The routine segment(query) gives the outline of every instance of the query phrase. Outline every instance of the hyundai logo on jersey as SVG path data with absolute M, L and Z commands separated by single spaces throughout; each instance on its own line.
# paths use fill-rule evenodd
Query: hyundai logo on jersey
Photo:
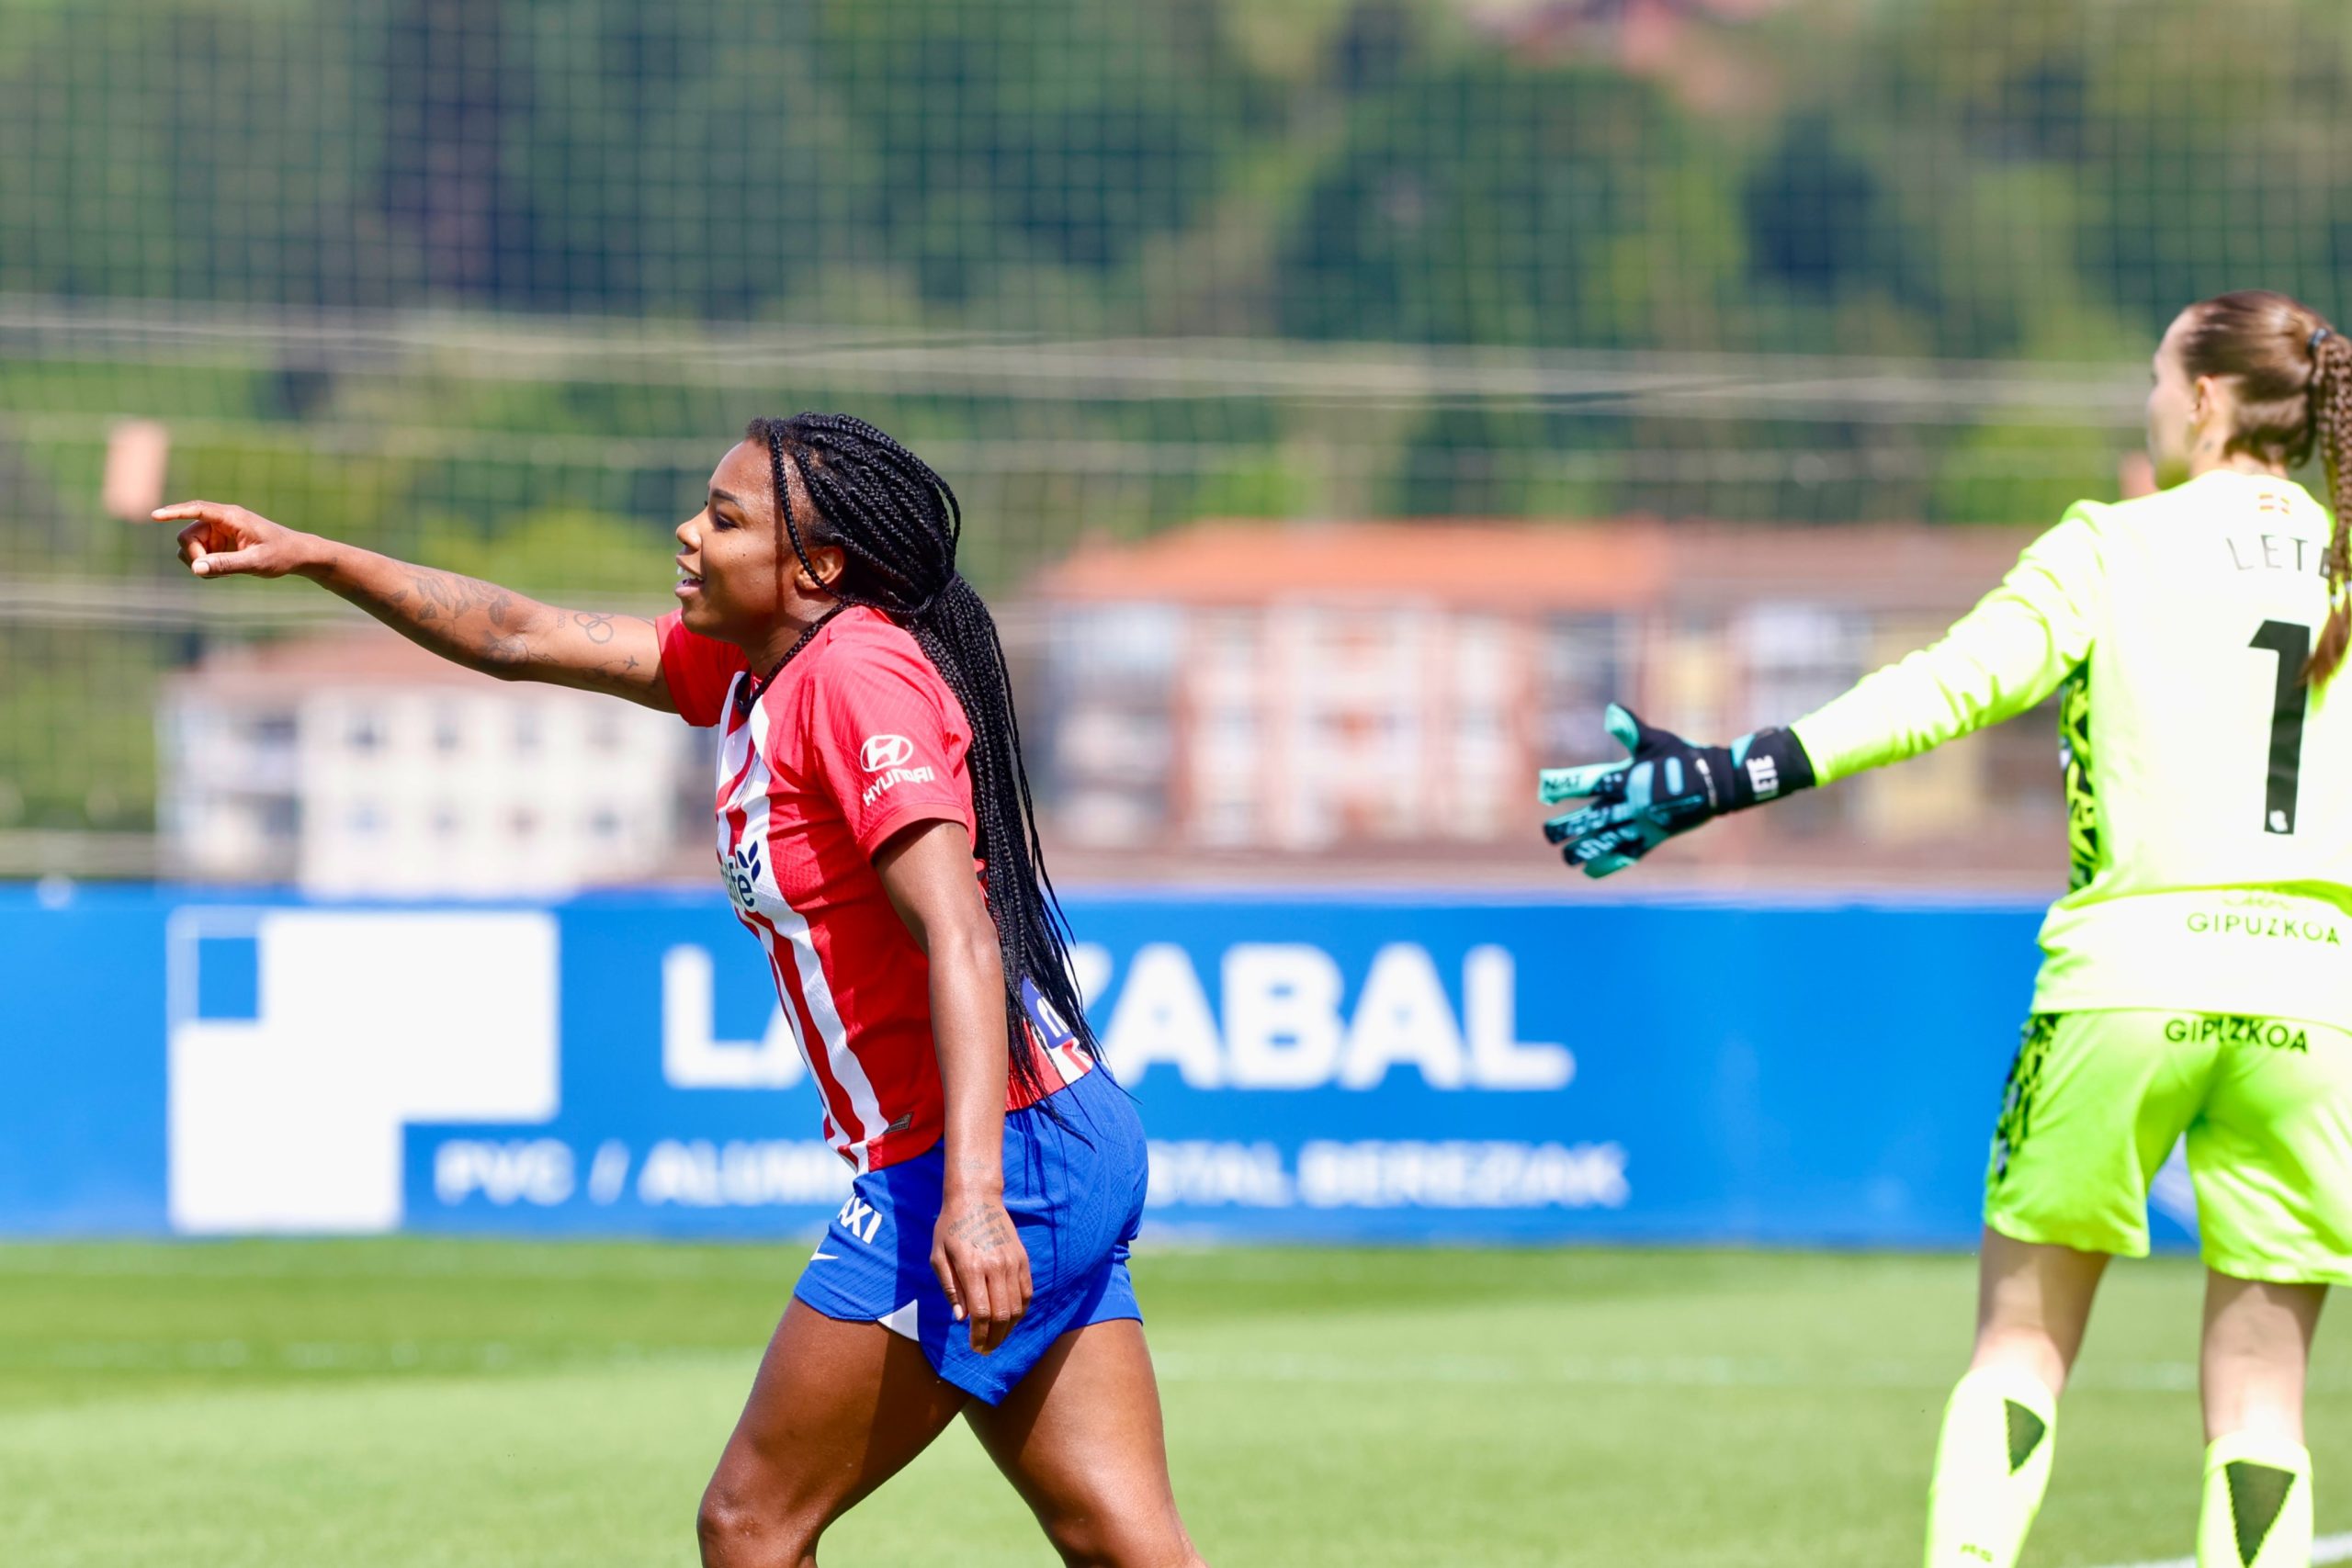
M 864 772 L 874 773 L 903 765 L 911 758 L 913 748 L 911 741 L 905 737 L 892 734 L 880 734 L 867 738 L 861 747 L 861 764 Z

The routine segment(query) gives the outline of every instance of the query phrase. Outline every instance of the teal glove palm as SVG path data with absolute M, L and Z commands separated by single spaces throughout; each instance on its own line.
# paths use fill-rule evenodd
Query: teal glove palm
M 1605 714 L 1606 729 L 1633 754 L 1626 761 L 1542 771 L 1539 792 L 1545 805 L 1584 799 L 1585 807 L 1545 822 L 1546 839 L 1562 847 L 1563 858 L 1596 879 L 1628 867 L 1672 837 L 1690 831 L 1715 817 L 1751 807 L 1815 784 L 1811 761 L 1792 733 L 1778 728 L 1758 731 L 1726 747 L 1701 747 L 1645 723 L 1621 705 L 1611 704 Z

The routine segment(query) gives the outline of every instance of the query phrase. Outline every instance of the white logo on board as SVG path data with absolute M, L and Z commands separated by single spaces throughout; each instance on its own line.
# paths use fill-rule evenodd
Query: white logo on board
M 410 1122 L 545 1122 L 559 1110 L 558 942 L 554 919 L 540 911 L 363 911 L 202 905 L 175 910 L 167 928 L 169 1214 L 180 1234 L 390 1231 L 403 1220 L 402 1128 Z M 545 1202 L 571 1188 L 571 1150 L 557 1142 L 499 1150 L 502 1164 L 441 1171 L 440 1178 Z M 250 944 L 255 982 L 248 1017 L 210 1019 L 198 1003 L 207 945 L 223 940 Z M 430 983 L 370 1006 L 353 1001 L 382 992 L 385 976 L 430 976 Z
M 1472 948 L 1462 960 L 1459 1013 L 1428 947 L 1396 942 L 1378 949 L 1350 1006 L 1340 964 L 1327 950 L 1310 943 L 1238 943 L 1224 949 L 1217 972 L 1220 1005 L 1213 1007 L 1190 952 L 1171 942 L 1155 941 L 1135 951 L 1101 1035 L 1103 1057 L 1117 1082 L 1131 1085 L 1164 1064 L 1193 1089 L 1374 1090 L 1396 1068 L 1414 1070 L 1430 1089 L 1549 1092 L 1565 1089 L 1576 1077 L 1575 1056 L 1565 1044 L 1519 1038 L 1515 961 L 1509 950 L 1490 944 Z M 1080 942 L 1071 950 L 1073 975 L 1082 997 L 1101 997 L 1113 976 L 1112 954 L 1098 943 Z
M 861 764 L 865 772 L 876 773 L 905 764 L 911 757 L 914 749 L 910 740 L 900 735 L 878 734 L 868 738 L 864 741 L 861 752 Z

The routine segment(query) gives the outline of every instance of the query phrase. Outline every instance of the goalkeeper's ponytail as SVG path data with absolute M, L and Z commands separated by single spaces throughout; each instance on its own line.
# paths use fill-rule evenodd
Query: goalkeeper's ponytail
M 2352 646 L 2352 515 L 2347 514 L 2347 485 L 2352 485 L 2352 342 L 2323 325 L 2312 333 L 2312 402 L 2314 431 L 2326 470 L 2333 523 L 2324 565 L 2329 592 L 2329 613 L 2306 669 L 2306 681 L 2314 687 L 2324 683 L 2342 667 Z
M 2316 310 L 2275 290 L 2245 290 L 2221 295 L 2188 307 L 2179 332 L 2182 367 L 2192 380 L 2207 377 L 2232 380 L 2235 393 L 2233 427 L 2224 449 L 2289 469 L 2308 463 L 2316 453 L 2325 466 L 2333 525 L 2324 562 L 2331 608 L 2303 674 L 2316 687 L 2335 674 L 2352 652 L 2352 340 L 2337 333 Z

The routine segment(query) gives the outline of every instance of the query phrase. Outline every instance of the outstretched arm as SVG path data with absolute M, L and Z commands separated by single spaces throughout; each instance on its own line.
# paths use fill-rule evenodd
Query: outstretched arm
M 283 526 L 240 507 L 193 500 L 158 509 L 155 520 L 187 524 L 178 536 L 179 556 L 198 577 L 301 575 L 316 581 L 430 651 L 462 666 L 503 679 L 536 681 L 616 695 L 663 711 L 676 711 L 664 680 L 655 624 L 641 617 L 556 608 L 476 579 L 415 565 Z
M 1903 760 L 2028 711 L 2051 695 L 2090 655 L 2103 615 L 2105 576 L 2095 523 L 2099 508 L 2086 502 L 2028 548 L 2003 581 L 1936 643 L 1877 671 L 1792 726 L 1823 783 Z
M 1915 755 L 2028 710 L 2048 696 L 2089 657 L 2102 616 L 2104 579 L 2093 503 L 2085 502 L 2026 550 L 2008 576 L 1939 642 L 1865 678 L 1849 692 L 1784 729 L 1762 729 L 1726 747 L 1698 747 L 1612 705 L 1607 727 L 1634 755 L 1624 762 L 1544 771 L 1540 795 L 1548 804 L 1582 800 L 1588 804 L 1546 823 L 1546 834 L 1570 862 L 1597 878 L 1628 867 L 1664 841 L 1717 817 Z

